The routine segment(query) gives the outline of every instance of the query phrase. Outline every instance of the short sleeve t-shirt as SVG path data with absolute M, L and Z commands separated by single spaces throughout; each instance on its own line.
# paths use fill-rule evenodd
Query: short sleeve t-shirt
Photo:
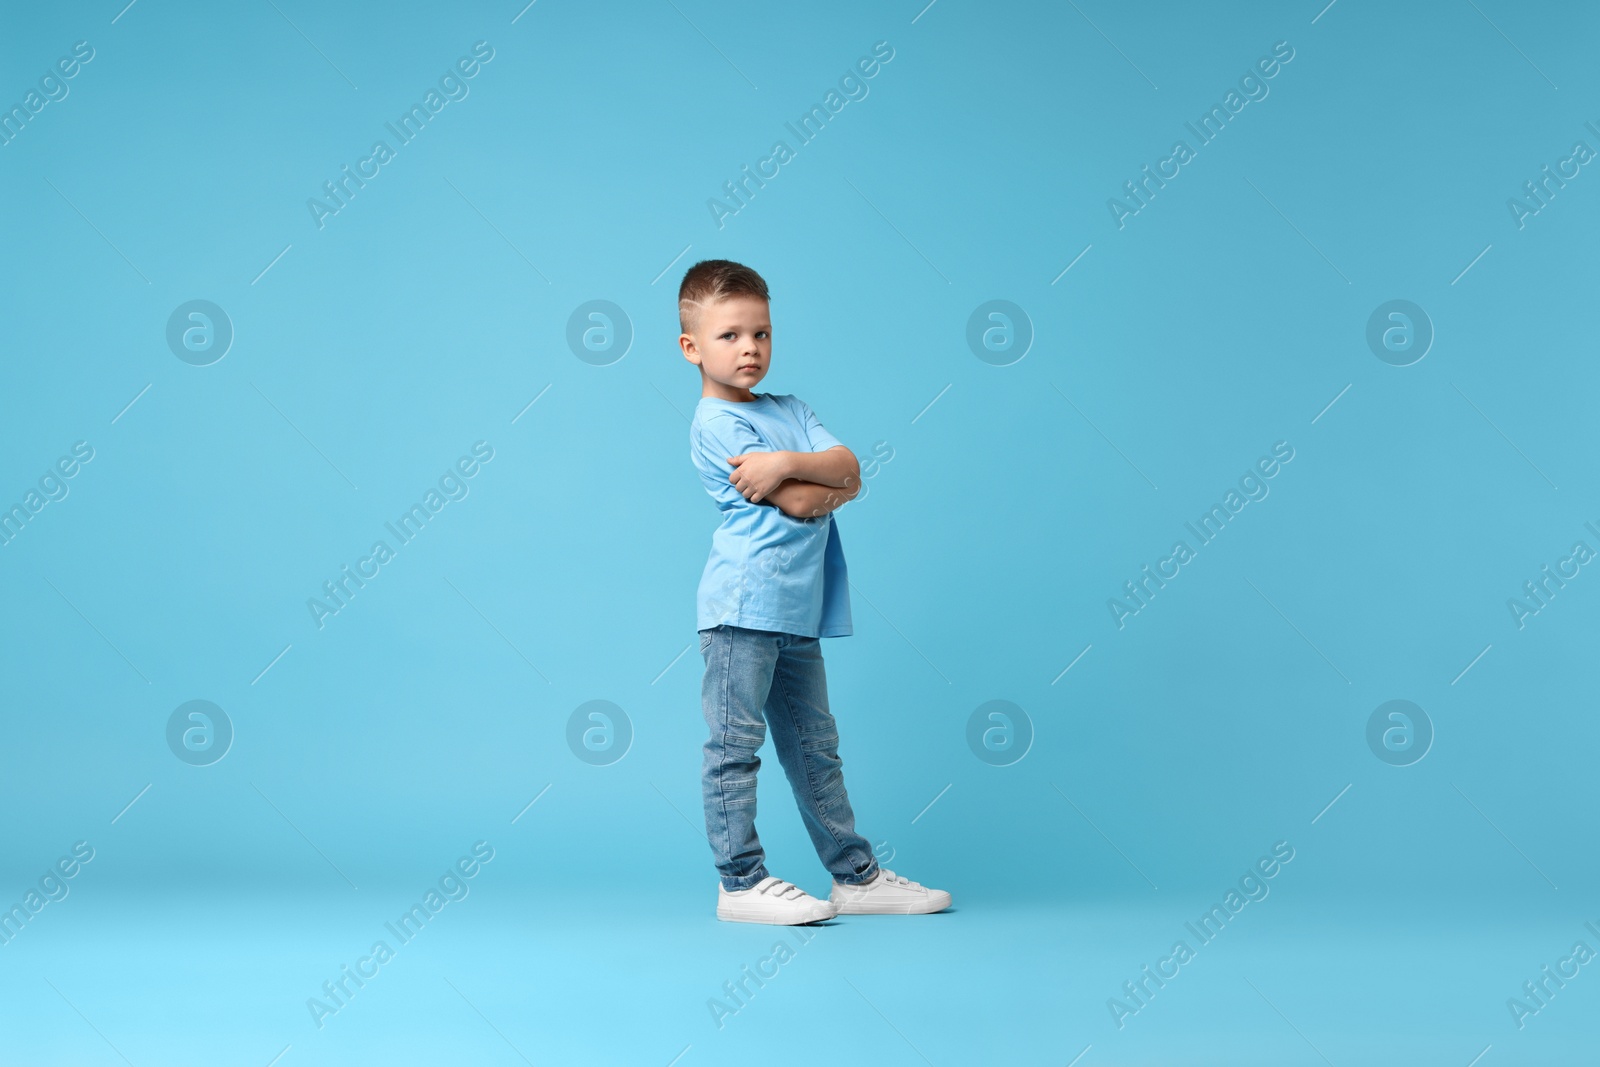
M 724 624 L 818 638 L 852 635 L 846 564 L 834 514 L 798 520 L 768 502 L 752 503 L 729 481 L 733 470 L 728 457 L 759 451 L 817 452 L 842 444 L 822 426 L 813 411 L 796 396 L 759 393 L 747 403 L 702 396 L 690 426 L 691 459 L 722 515 L 697 592 L 697 630 Z

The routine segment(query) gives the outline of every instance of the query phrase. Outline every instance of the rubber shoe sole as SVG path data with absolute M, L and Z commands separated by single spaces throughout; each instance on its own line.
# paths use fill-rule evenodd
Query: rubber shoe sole
M 838 910 L 833 901 L 819 899 L 806 894 L 796 885 L 770 875 L 746 890 L 729 891 L 719 883 L 717 917 L 724 921 L 756 923 L 774 925 L 800 925 L 831 919 Z
M 757 904 L 741 901 L 719 901 L 716 913 L 718 920 L 777 925 L 801 925 L 830 919 L 838 912 L 831 902 L 822 901 L 800 908 L 791 907 L 777 908 L 769 904 Z

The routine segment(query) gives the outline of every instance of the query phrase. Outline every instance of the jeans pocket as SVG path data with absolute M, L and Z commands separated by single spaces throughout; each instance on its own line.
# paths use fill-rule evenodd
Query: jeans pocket
M 713 630 L 708 629 L 699 631 L 700 637 L 700 650 L 703 655 L 707 651 L 711 643 L 713 635 Z

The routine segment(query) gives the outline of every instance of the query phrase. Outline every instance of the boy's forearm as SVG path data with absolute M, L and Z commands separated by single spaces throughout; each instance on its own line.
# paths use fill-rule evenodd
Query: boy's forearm
M 764 499 L 794 518 L 811 518 L 830 513 L 859 494 L 859 483 L 850 487 L 838 487 L 802 480 L 788 479 Z
M 788 478 L 839 488 L 846 488 L 859 485 L 860 478 L 859 465 L 853 453 L 842 445 L 818 452 L 784 452 L 785 467 Z

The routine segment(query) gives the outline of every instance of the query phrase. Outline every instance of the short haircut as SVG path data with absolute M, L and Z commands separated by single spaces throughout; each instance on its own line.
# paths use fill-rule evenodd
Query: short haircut
M 696 262 L 686 273 L 680 286 L 679 297 L 680 330 L 685 333 L 693 332 L 691 328 L 698 328 L 702 309 L 715 301 L 737 295 L 753 296 L 765 301 L 770 300 L 767 282 L 751 268 L 729 260 L 713 259 Z

